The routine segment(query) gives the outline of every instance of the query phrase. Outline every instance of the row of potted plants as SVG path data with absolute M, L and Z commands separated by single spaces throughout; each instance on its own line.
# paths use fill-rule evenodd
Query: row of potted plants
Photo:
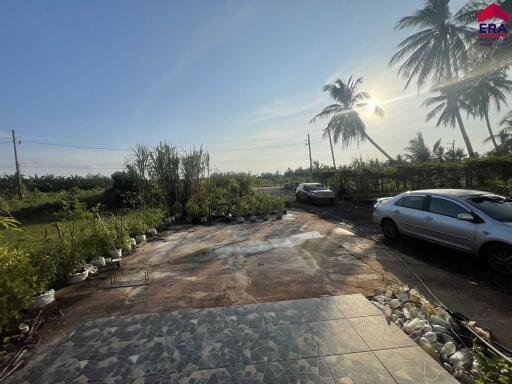
M 32 306 L 43 307 L 54 300 L 55 289 L 66 284 L 70 284 L 85 280 L 95 264 L 99 268 L 108 258 L 113 259 L 121 257 L 123 253 L 131 250 L 138 237 L 139 242 L 144 242 L 146 234 L 156 234 L 154 226 L 162 222 L 163 211 L 155 209 L 142 210 L 125 215 L 115 216 L 111 214 L 100 215 L 100 207 L 88 209 L 80 205 L 73 206 L 69 205 L 57 222 L 47 226 L 41 246 L 34 246 L 30 252 L 0 247 L 0 334 L 14 324 L 24 310 Z

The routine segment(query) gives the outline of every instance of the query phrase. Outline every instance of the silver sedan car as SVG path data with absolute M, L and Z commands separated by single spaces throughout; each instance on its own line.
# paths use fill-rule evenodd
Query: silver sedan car
M 381 226 L 385 238 L 395 238 L 402 234 L 408 235 L 454 248 L 481 257 L 487 261 L 492 268 L 503 273 L 512 274 L 512 200 L 488 192 L 458 189 L 434 189 L 407 192 L 391 198 L 382 198 L 374 205 L 373 220 Z

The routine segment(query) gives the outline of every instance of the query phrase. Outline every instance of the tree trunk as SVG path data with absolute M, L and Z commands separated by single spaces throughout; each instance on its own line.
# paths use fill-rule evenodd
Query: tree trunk
M 496 150 L 498 149 L 498 145 L 496 141 L 496 139 L 493 133 L 489 119 L 488 113 L 487 110 L 484 114 L 485 119 L 490 137 L 494 146 Z
M 457 108 L 456 114 L 456 118 L 462 135 L 469 155 L 472 159 L 476 157 L 472 147 L 472 145 L 470 141 L 464 126 L 460 113 L 460 112 Z
M 447 95 L 448 98 L 452 97 L 456 98 L 456 118 L 464 140 L 466 146 L 470 157 L 474 158 L 475 156 L 471 143 L 467 134 L 461 117 L 460 112 L 458 101 L 458 95 L 448 92 Z M 445 62 L 447 71 L 448 83 L 453 79 L 453 74 L 451 65 L 450 54 L 450 50 L 447 32 L 444 35 L 444 48 Z M 450 101 L 448 99 L 448 104 Z
M 394 159 L 377 144 L 365 131 L 364 134 L 365 138 L 379 150 L 390 162 L 394 162 Z

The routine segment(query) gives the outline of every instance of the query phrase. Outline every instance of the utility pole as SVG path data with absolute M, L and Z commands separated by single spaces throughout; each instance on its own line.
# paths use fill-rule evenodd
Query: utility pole
M 15 133 L 14 128 L 12 131 L 12 137 L 14 150 L 15 162 L 16 170 L 16 174 L 18 190 L 18 195 L 19 199 L 22 199 L 22 188 L 21 175 L 19 167 L 18 157 L 17 154 L 17 149 Z
M 309 152 L 310 170 L 310 175 L 312 181 L 312 173 L 313 175 L 312 166 L 312 162 L 311 149 L 310 136 L 308 133 L 307 138 L 306 145 L 308 146 Z
M 330 130 L 327 127 L 326 130 L 327 131 L 330 145 L 331 152 L 333 165 L 334 169 L 336 170 L 335 156 L 334 155 L 333 146 L 331 136 Z

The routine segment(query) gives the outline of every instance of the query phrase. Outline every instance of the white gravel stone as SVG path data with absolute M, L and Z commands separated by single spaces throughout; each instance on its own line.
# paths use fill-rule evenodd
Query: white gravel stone
M 464 348 L 456 352 L 449 357 L 449 362 L 455 366 L 461 367 L 466 369 L 470 368 L 473 360 L 473 355 L 471 350 L 467 348 Z
M 425 337 L 428 341 L 429 339 L 429 342 L 433 343 L 437 341 L 437 334 L 433 332 L 429 331 L 422 336 Z M 422 329 L 423 331 L 423 328 Z
M 401 306 L 401 304 L 400 300 L 396 299 L 393 299 L 389 301 L 389 306 L 394 309 L 395 309 Z
M 456 352 L 456 345 L 452 342 L 446 342 L 442 348 L 441 350 L 441 354 L 449 357 L 450 356 Z

